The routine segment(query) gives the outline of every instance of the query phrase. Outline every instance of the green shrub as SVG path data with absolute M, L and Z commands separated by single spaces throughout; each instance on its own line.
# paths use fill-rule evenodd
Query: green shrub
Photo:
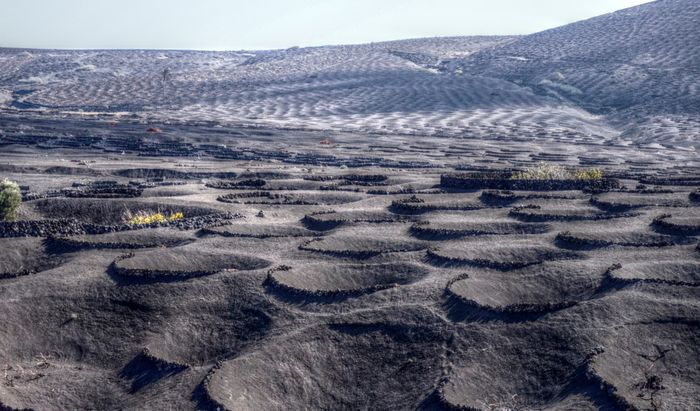
M 21 192 L 18 184 L 6 179 L 0 182 L 0 220 L 12 221 L 12 220 L 16 219 L 21 202 Z

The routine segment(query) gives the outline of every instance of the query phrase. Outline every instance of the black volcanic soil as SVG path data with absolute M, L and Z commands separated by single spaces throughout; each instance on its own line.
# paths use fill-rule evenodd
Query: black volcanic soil
M 473 140 L 426 139 L 421 145 L 407 145 L 384 136 L 333 134 L 333 147 L 319 146 L 326 133 L 177 125 L 170 129 L 187 147 L 168 152 L 167 144 L 142 150 L 127 144 L 138 123 L 111 128 L 112 135 L 101 147 L 38 147 L 31 138 L 3 146 L 1 174 L 27 187 L 18 222 L 0 225 L 0 410 L 126 409 L 241 410 L 365 409 L 476 410 L 693 410 L 700 403 L 699 348 L 700 289 L 699 202 L 691 200 L 699 187 L 685 184 L 637 189 L 640 180 L 697 182 L 699 162 L 686 153 L 612 145 L 589 147 L 551 143 L 544 147 Z M 543 156 L 572 168 L 591 160 L 594 149 L 605 172 L 618 177 L 621 187 L 604 193 L 597 190 L 527 191 L 462 190 L 440 186 L 441 176 L 469 166 L 479 172 L 536 164 Z M 71 197 L 69 188 L 105 179 L 143 191 L 138 197 Z M 180 212 L 194 223 L 125 227 L 125 212 Z M 36 133 L 98 131 L 106 126 L 98 120 L 37 120 Z M 223 141 L 242 150 L 211 154 Z M 281 146 L 284 139 L 294 139 L 295 157 Z M 16 122 L 0 119 L 0 129 L 13 130 Z M 373 159 L 357 157 L 358 152 L 372 153 Z

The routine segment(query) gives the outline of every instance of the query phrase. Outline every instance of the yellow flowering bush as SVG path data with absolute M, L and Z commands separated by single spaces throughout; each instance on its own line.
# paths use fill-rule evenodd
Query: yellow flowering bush
M 184 218 L 184 214 L 181 212 L 174 212 L 176 213 L 172 213 L 168 218 L 169 221 L 173 221 L 182 219 Z
M 603 180 L 603 173 L 601 169 L 595 168 L 596 169 L 582 170 L 578 170 L 574 172 L 574 178 L 578 180 L 592 181 Z
M 184 214 L 182 212 L 178 212 L 172 213 L 167 217 L 164 213 L 158 212 L 154 213 L 142 212 L 137 213 L 134 215 L 129 212 L 126 216 L 127 224 L 132 225 L 150 225 L 156 223 L 162 223 L 168 221 L 174 221 L 179 220 L 184 218 Z

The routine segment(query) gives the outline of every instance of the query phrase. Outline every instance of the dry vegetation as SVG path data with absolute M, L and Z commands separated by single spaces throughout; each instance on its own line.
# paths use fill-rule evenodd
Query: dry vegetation
M 603 171 L 597 168 L 589 169 L 569 170 L 564 167 L 544 162 L 540 162 L 537 166 L 525 169 L 526 170 L 513 173 L 510 179 L 519 180 L 565 180 L 588 181 L 601 181 L 603 178 Z

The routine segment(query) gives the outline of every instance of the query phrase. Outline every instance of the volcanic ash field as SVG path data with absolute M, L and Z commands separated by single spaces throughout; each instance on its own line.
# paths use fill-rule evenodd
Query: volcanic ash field
M 15 221 L 0 221 L 0 410 L 346 410 L 700 410 L 700 162 L 698 155 L 698 2 L 687 0 L 663 0 L 530 36 L 433 39 L 363 45 L 252 52 L 195 52 L 0 50 L 0 178 L 18 182 L 23 200 Z
M 139 124 L 112 126 L 104 147 L 51 148 L 14 144 L 2 172 L 25 189 L 18 221 L 0 223 L 0 289 L 2 308 L 0 401 L 6 409 L 406 409 L 692 409 L 698 404 L 698 324 L 700 288 L 700 176 L 688 172 L 698 161 L 677 161 L 668 169 L 660 151 L 607 147 L 602 181 L 519 181 L 504 177 L 508 163 L 538 169 L 541 156 L 557 154 L 561 167 L 590 168 L 591 151 L 579 154 L 568 145 L 513 150 L 488 141 L 424 139 L 419 147 L 392 143 L 390 138 L 335 134 L 330 145 L 318 143 L 330 133 L 261 130 L 185 128 L 163 131 L 163 137 L 177 137 L 203 154 L 216 142 L 228 141 L 228 150 L 247 159 L 173 156 L 163 144 L 163 156 L 122 154 L 117 145 L 137 139 Z M 104 122 L 53 121 L 50 130 L 101 129 Z M 302 157 L 276 148 L 283 139 L 293 139 Z M 128 217 L 159 215 L 166 220 L 135 224 Z M 358 160 L 357 152 L 371 152 L 374 159 Z M 478 168 L 464 158 L 480 158 Z

